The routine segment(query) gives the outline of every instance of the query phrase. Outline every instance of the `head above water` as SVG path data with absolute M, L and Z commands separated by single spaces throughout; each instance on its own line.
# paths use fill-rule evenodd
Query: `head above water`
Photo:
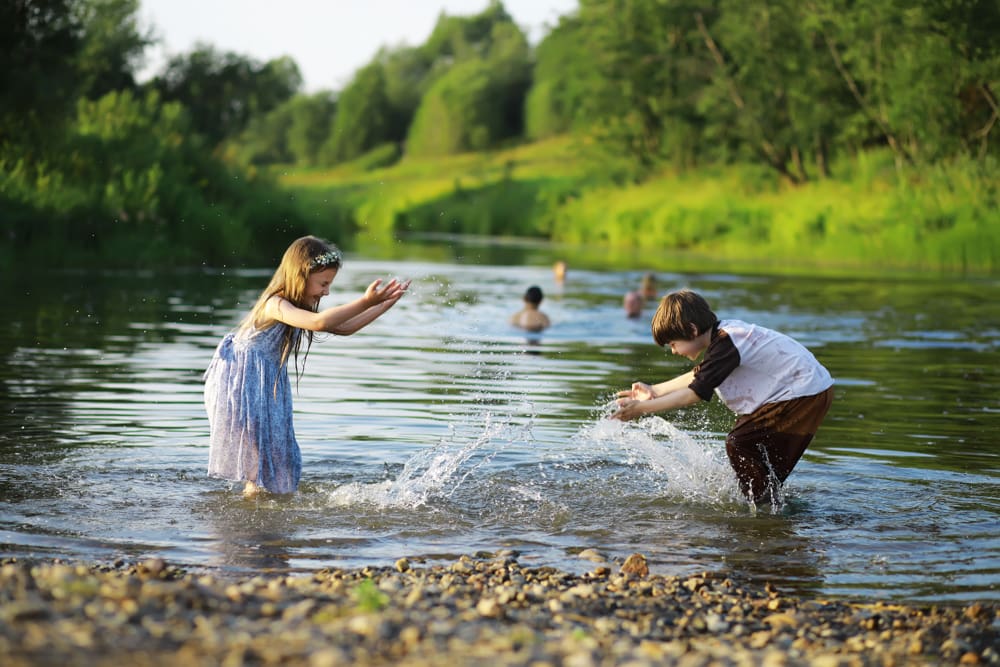
M 638 318 L 641 314 L 643 303 L 643 299 L 641 295 L 638 291 L 628 291 L 623 298 L 623 307 L 628 318 Z
M 652 333 L 655 343 L 662 347 L 668 345 L 670 341 L 691 340 L 714 327 L 718 319 L 705 299 L 694 291 L 687 289 L 683 289 L 668 294 L 663 297 L 652 319 Z
M 524 302 L 538 306 L 543 301 L 543 294 L 541 288 L 537 286 L 531 286 L 526 291 L 523 298 Z
M 567 263 L 563 260 L 559 260 L 554 263 L 553 267 L 553 271 L 556 282 L 560 283 L 564 282 L 566 276 L 567 268 Z
M 642 278 L 640 288 L 640 293 L 644 299 L 654 299 L 657 295 L 657 283 L 655 274 L 651 273 L 646 273 Z

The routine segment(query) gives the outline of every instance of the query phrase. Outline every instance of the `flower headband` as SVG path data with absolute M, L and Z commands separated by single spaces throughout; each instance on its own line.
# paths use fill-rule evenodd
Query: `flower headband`
M 310 261 L 310 270 L 315 270 L 323 268 L 339 267 L 342 261 L 342 257 L 340 251 L 335 249 L 317 256 Z

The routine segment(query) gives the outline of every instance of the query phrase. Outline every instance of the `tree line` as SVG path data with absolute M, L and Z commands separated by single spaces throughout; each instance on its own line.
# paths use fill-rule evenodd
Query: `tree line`
M 569 133 L 585 138 L 589 149 L 607 157 L 605 178 L 638 182 L 666 166 L 684 171 L 740 162 L 760 165 L 791 185 L 829 177 L 836 160 L 876 148 L 889 151 L 900 168 L 960 159 L 995 166 L 1000 105 L 1000 2 L 980 0 L 583 0 L 533 47 L 499 0 L 473 16 L 442 16 L 423 45 L 384 47 L 340 90 L 305 94 L 297 65 L 287 57 L 263 63 L 204 44 L 170 59 L 150 81 L 135 79 L 144 51 L 154 40 L 137 22 L 138 0 L 9 0 L 0 7 L 0 208 L 6 220 L 3 244 L 16 248 L 43 234 L 106 253 L 118 244 L 135 254 L 135 243 L 172 249 L 173 258 L 233 261 L 256 244 L 306 228 L 300 212 L 265 175 L 274 164 L 324 168 L 350 162 L 362 168 L 386 167 L 398 160 L 487 150 Z
M 409 156 L 425 156 L 494 148 L 512 140 L 537 139 L 569 131 L 585 132 L 608 152 L 625 156 L 637 178 L 665 162 L 684 167 L 737 161 L 761 163 L 794 183 L 828 176 L 831 160 L 875 146 L 887 146 L 899 163 L 919 164 L 963 156 L 981 158 L 997 152 L 996 127 L 1000 114 L 996 89 L 1000 80 L 1000 5 L 993 0 L 771 0 L 752 2 L 737 0 L 580 0 L 578 11 L 564 17 L 534 50 L 499 2 L 473 17 L 442 17 L 425 45 L 382 50 L 337 96 L 296 97 L 250 124 L 237 141 L 247 163 L 289 162 L 327 167 L 390 144 Z M 294 139 L 310 133 L 323 141 L 305 143 Z

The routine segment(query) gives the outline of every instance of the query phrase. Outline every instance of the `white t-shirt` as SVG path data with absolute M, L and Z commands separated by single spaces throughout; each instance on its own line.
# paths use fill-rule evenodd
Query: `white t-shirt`
M 787 335 L 756 325 L 737 320 L 723 320 L 717 325 L 701 363 L 694 369 L 695 377 L 689 387 L 705 400 L 710 400 L 713 389 L 728 407 L 739 415 L 750 414 L 763 405 L 817 394 L 832 386 L 833 380 L 829 372 L 808 349 Z

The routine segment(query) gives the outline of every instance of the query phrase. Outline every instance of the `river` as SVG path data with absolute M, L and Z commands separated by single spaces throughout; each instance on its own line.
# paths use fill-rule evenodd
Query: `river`
M 626 425 L 606 419 L 613 392 L 636 380 L 659 381 L 690 369 L 690 362 L 655 347 L 649 333 L 650 304 L 637 321 L 623 317 L 622 294 L 637 287 L 643 271 L 570 266 L 565 283 L 556 283 L 549 263 L 526 251 L 493 256 L 430 255 L 430 259 L 375 260 L 349 256 L 325 305 L 355 298 L 375 277 L 404 276 L 414 280 L 409 294 L 382 319 L 353 337 L 320 337 L 312 347 L 295 396 L 296 428 L 305 463 L 298 494 L 243 499 L 240 485 L 206 477 L 208 421 L 202 403 L 201 376 L 219 339 L 235 325 L 269 279 L 270 270 L 5 273 L 6 326 L 0 334 L 0 556 L 102 561 L 158 556 L 186 568 L 240 572 L 302 572 L 324 567 L 392 564 L 397 557 L 432 564 L 483 551 L 516 550 L 522 563 L 584 572 L 595 564 L 579 555 L 594 550 L 613 561 L 641 551 L 656 574 L 687 574 L 710 571 L 827 597 L 951 603 L 996 599 L 1000 582 L 1000 284 L 996 279 L 772 275 L 656 270 L 661 291 L 687 286 L 704 293 L 720 316 L 744 319 L 786 332 L 811 348 L 836 378 L 834 408 L 788 482 L 781 507 L 751 507 L 739 496 L 724 453 L 724 437 L 734 417 L 717 401 Z M 527 286 L 540 285 L 552 328 L 528 337 L 506 323 Z

